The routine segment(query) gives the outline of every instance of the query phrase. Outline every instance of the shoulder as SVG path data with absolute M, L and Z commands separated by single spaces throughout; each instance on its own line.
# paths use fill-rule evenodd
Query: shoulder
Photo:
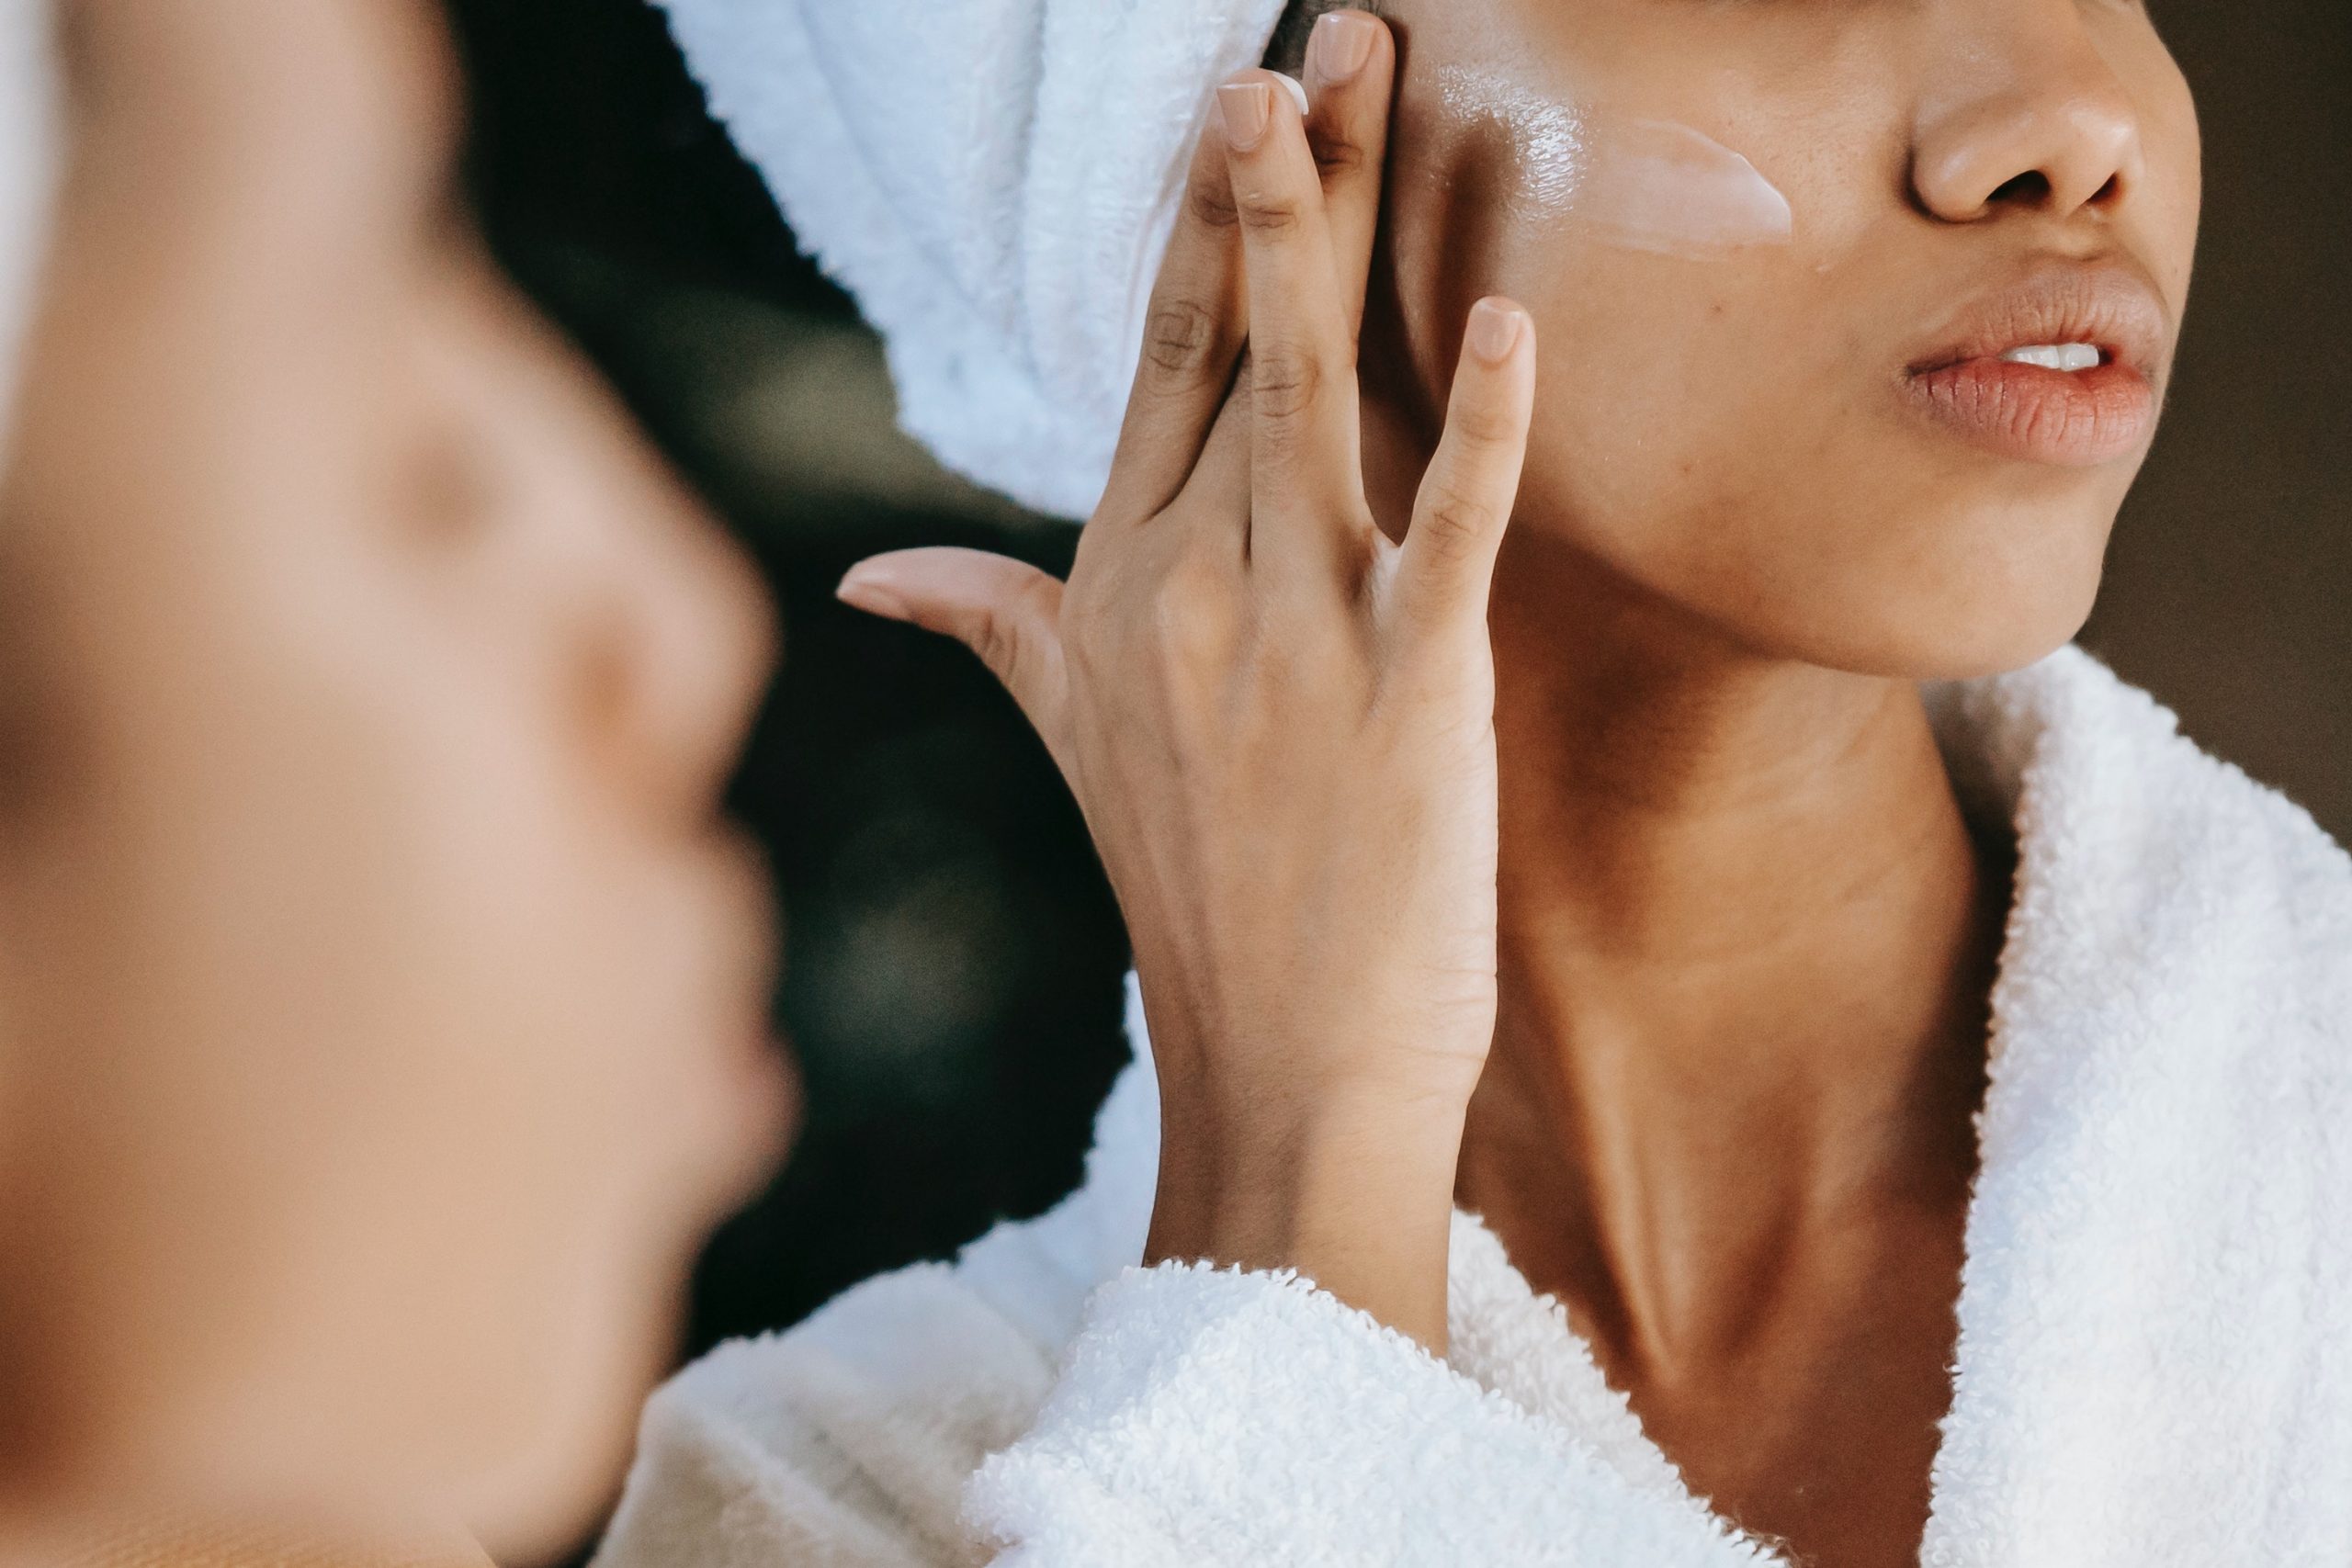
M 678 1374 L 647 1404 L 629 1483 L 597 1562 L 605 1568 L 685 1562 L 745 1564 L 841 1560 L 917 1563 L 962 1562 L 961 1491 L 986 1456 L 1008 1446 L 1034 1422 L 1093 1288 L 1140 1258 L 1157 1157 L 1157 1097 L 1147 1059 L 1128 1067 L 1100 1115 L 1086 1183 L 1044 1217 L 998 1225 L 949 1264 L 922 1264 L 862 1282 L 789 1331 L 724 1344 Z

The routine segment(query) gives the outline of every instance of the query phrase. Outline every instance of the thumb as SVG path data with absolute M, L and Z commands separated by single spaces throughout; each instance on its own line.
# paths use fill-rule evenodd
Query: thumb
M 837 588 L 837 597 L 853 607 L 953 637 L 970 649 L 1007 689 L 1059 762 L 1063 758 L 1066 680 L 1059 628 L 1063 582 L 1036 568 L 1005 556 L 960 547 L 936 547 L 895 551 L 871 558 L 853 567 Z

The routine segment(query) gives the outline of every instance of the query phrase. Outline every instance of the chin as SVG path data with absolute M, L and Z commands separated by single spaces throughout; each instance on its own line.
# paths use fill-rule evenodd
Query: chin
M 1920 681 L 1963 680 L 2002 673 L 2030 666 L 2075 638 L 2087 620 L 2098 588 L 2098 562 L 2094 558 L 2086 569 L 2062 570 L 2052 566 L 2022 576 L 1970 570 L 1920 571 L 1893 584 L 1871 576 L 1832 584 L 1815 582 L 1799 599 L 1741 606 L 1737 614 L 1718 616 L 1717 625 L 1733 641 L 1764 656 L 1860 675 Z
M 1860 634 L 1826 642 L 1801 655 L 1810 661 L 1859 673 L 1927 681 L 1967 680 L 2005 673 L 2032 665 L 2072 640 L 2086 623 L 2098 589 L 2097 570 L 2086 573 L 2051 573 L 2026 584 L 2000 581 L 1966 584 L 1962 592 L 1946 591 L 1923 598 L 1890 594 L 1879 612 L 1856 626 Z M 1897 615 L 1883 614 L 1886 605 L 1900 606 Z
M 2087 619 L 2087 607 L 2081 614 L 2052 618 L 2036 625 L 2018 626 L 2012 614 L 2005 615 L 2004 624 L 1991 625 L 1954 634 L 1930 645 L 1916 648 L 1903 663 L 1901 673 L 1918 681 L 1970 680 L 2009 672 L 2032 665 L 2073 640 Z
M 1970 680 L 2019 670 L 2042 659 L 2076 637 L 2090 616 L 2100 585 L 2112 513 L 2106 508 L 2000 507 L 1941 513 L 1906 547 L 1853 557 L 1850 571 L 1807 607 L 1801 619 L 1803 649 L 1790 649 L 1809 661 L 1862 673 L 1922 680 Z

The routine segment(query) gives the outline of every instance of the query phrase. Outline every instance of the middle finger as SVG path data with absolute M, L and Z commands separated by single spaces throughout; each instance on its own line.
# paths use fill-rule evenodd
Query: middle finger
M 1322 175 L 1336 265 L 1351 327 L 1360 329 L 1380 211 L 1396 60 L 1394 40 L 1385 24 L 1368 13 L 1351 10 L 1329 13 L 1316 23 L 1306 52 L 1305 76 L 1312 105 L 1308 124 L 1309 141 Z
M 1345 312 L 1319 173 L 1306 140 L 1304 118 L 1285 83 L 1261 70 L 1220 88 L 1219 97 L 1247 272 L 1252 474 L 1250 558 L 1254 566 L 1277 575 L 1328 574 L 1345 541 L 1356 542 L 1369 526 L 1362 494 L 1353 331 Z

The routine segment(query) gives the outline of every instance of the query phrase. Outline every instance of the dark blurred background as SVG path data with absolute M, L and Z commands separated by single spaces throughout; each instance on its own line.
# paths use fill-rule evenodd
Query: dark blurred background
M 735 789 L 737 809 L 768 846 L 785 895 L 789 942 L 777 1012 L 806 1075 L 808 1118 L 786 1175 L 713 1240 L 696 1279 L 687 1354 L 725 1337 L 788 1325 L 858 1279 L 919 1258 L 945 1256 L 999 1217 L 1040 1213 L 1076 1184 L 1093 1112 L 1126 1054 L 1120 1031 L 1125 937 L 1076 812 L 1043 750 L 978 663 L 954 645 L 839 607 L 831 589 L 854 559 L 899 544 L 981 544 L 1066 571 L 1076 533 L 948 479 L 897 431 L 880 352 L 846 301 L 801 260 L 763 187 L 710 121 L 655 8 L 642 0 L 451 0 L 476 96 L 472 175 L 492 242 L 512 271 L 605 370 L 662 445 L 759 558 L 784 609 L 786 660 Z
M 910 542 L 976 542 L 1064 570 L 1075 530 L 1031 519 L 942 475 L 895 431 L 880 355 L 846 302 L 801 260 L 757 178 L 731 153 L 646 0 L 453 0 L 478 96 L 475 178 L 492 239 L 513 271 L 588 351 L 765 566 L 787 617 L 787 660 L 738 787 L 740 809 L 773 849 L 791 926 L 780 1018 L 807 1070 L 811 1118 L 789 1173 L 713 1242 L 699 1274 L 689 1348 L 790 1322 L 876 1269 L 950 1251 L 998 1217 L 1040 1211 L 1075 1182 L 1092 1110 L 1116 1068 L 1124 935 L 1076 815 L 1044 754 L 978 664 L 951 646 L 841 610 L 830 588 L 854 558 Z M 2082 640 L 2178 711 L 2192 736 L 2308 806 L 2341 840 L 2352 837 L 2352 6 L 2345 0 L 2159 0 L 2158 17 L 2199 91 L 2206 126 L 2208 207 L 2195 305 L 2166 430 L 2115 536 L 2104 599 Z

